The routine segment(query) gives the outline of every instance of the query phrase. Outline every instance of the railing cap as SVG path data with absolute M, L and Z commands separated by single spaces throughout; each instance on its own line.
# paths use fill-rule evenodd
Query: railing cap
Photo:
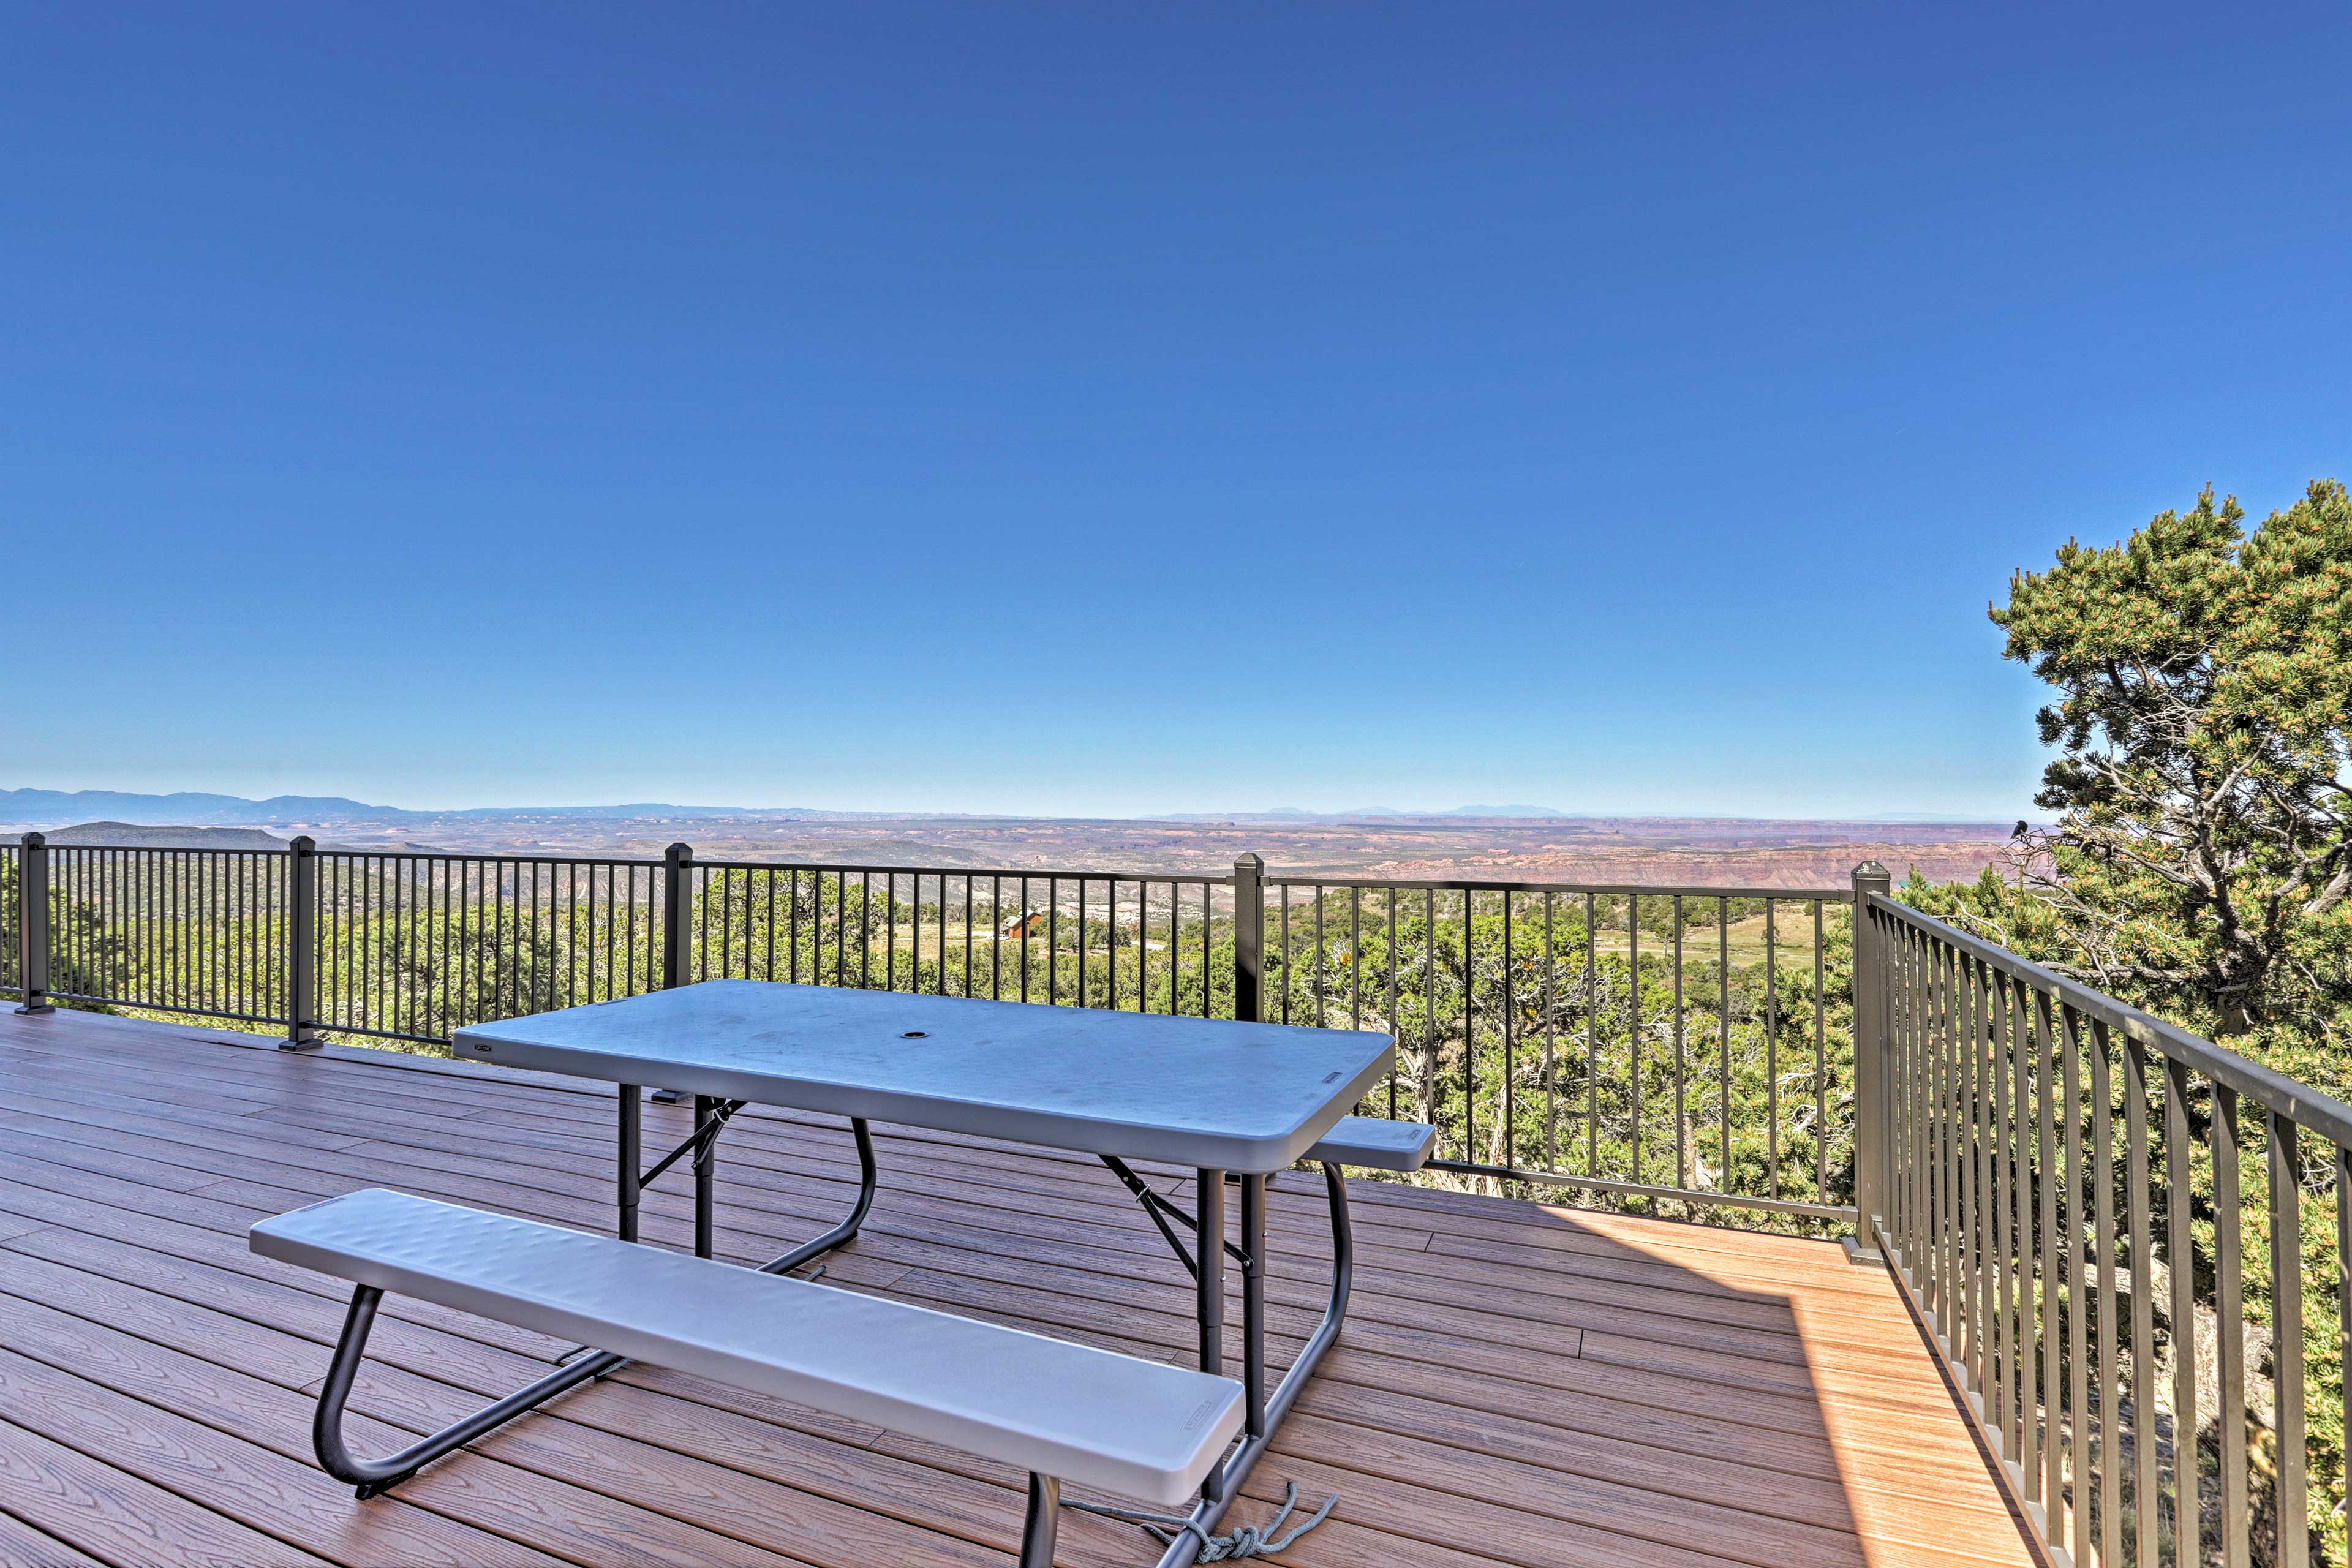
M 46 836 L 37 831 L 29 831 L 21 836 L 21 847 L 27 849 L 42 847 L 46 845 Z

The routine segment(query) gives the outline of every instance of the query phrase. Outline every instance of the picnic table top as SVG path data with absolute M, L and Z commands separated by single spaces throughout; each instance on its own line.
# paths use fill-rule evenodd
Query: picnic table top
M 1390 1070 L 1395 1048 L 1388 1034 L 741 980 L 718 980 L 470 1027 L 454 1036 L 458 1058 L 1072 1150 L 1243 1172 L 1277 1172 L 1297 1160 Z

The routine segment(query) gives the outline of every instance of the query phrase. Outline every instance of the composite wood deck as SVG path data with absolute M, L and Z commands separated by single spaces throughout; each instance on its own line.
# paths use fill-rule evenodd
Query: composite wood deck
M 1018 1536 L 1024 1477 L 954 1452 L 683 1375 L 639 1367 L 573 1394 L 367 1503 L 318 1471 L 310 1451 L 310 1407 L 346 1299 L 340 1283 L 250 1256 L 243 1234 L 254 1218 L 363 1185 L 384 1185 L 590 1229 L 609 1227 L 611 1096 L 592 1087 L 371 1051 L 294 1056 L 219 1031 L 66 1012 L 0 1018 L 0 1564 L 593 1564 L 1003 1568 Z M 1333 1518 L 1274 1561 L 1298 1568 L 2021 1568 L 2037 1561 L 1891 1282 L 1827 1245 L 1377 1184 L 1352 1184 L 1360 1263 L 1349 1324 L 1231 1518 L 1262 1521 L 1292 1481 L 1310 1506 L 1337 1492 Z M 1190 1356 L 1190 1282 L 1121 1188 L 1086 1160 L 879 1127 L 884 1184 L 861 1238 L 831 1258 L 830 1282 L 1174 1362 Z M 354 1446 L 382 1453 L 536 1375 L 563 1347 L 530 1333 L 394 1298 L 352 1403 Z M 746 1113 L 721 1147 L 719 1252 L 763 1258 L 833 1223 L 856 1188 L 846 1130 L 815 1119 Z M 1275 1358 L 1286 1362 L 1317 1316 L 1328 1271 L 1318 1181 L 1286 1176 L 1271 1206 Z M 1068 1511 L 1060 1561 L 1073 1568 L 1152 1563 L 1157 1549 L 1135 1528 Z M 688 1246 L 685 1184 L 674 1176 L 646 1194 L 646 1239 Z M 683 1135 L 684 1108 L 647 1107 L 648 1151 Z

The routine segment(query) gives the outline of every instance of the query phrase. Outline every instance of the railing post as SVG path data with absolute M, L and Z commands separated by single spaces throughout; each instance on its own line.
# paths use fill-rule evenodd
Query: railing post
M 1235 861 L 1234 872 L 1234 1016 L 1237 1021 L 1256 1022 L 1262 1020 L 1264 966 L 1264 861 L 1255 852 L 1243 852 Z
M 288 984 L 288 1027 L 279 1049 L 289 1051 L 316 1050 L 323 1044 L 317 1031 L 318 994 L 317 946 L 318 902 L 316 845 L 310 836 L 294 837 L 289 847 L 287 964 Z
M 673 989 L 687 984 L 690 952 L 689 916 L 694 851 L 689 844 L 672 843 L 665 851 L 663 879 L 663 990 Z M 650 1097 L 657 1104 L 679 1103 L 683 1097 L 675 1089 L 656 1087 Z
M 46 1014 L 54 1011 L 48 1000 L 49 984 L 48 859 L 45 836 L 37 831 L 22 835 L 19 865 L 18 973 L 21 990 L 19 1014 Z
M 1892 1096 L 1883 942 L 1869 900 L 1891 894 L 1891 877 L 1886 868 L 1874 861 L 1860 865 L 1853 870 L 1852 915 L 1855 1129 L 1855 1179 L 1856 1234 L 1843 1242 L 1851 1263 L 1884 1264 L 1874 1227 L 1883 1223 L 1892 1142 Z
M 674 842 L 665 851 L 664 876 L 663 989 L 673 989 L 688 984 L 690 947 L 689 916 L 694 855 L 691 846 Z

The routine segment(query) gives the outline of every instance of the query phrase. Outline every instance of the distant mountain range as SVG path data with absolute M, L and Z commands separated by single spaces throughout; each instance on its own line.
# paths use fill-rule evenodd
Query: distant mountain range
M 608 820 L 798 816 L 797 808 L 769 809 L 646 803 L 599 806 L 487 807 L 428 813 L 373 805 L 346 798 L 281 795 L 261 800 L 193 792 L 151 795 L 102 791 L 60 791 L 27 788 L 0 791 L 0 822 L 33 826 L 107 820 L 131 824 L 257 826 L 322 823 L 401 825 L 458 819 L 483 820 L 559 817 Z

